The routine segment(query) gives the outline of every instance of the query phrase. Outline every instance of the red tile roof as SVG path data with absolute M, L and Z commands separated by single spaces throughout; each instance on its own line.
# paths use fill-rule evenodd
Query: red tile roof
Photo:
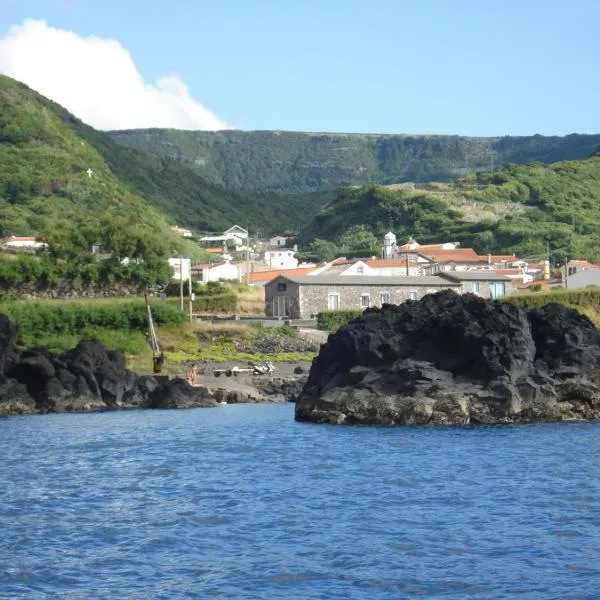
M 274 270 L 250 273 L 243 276 L 243 280 L 249 283 L 253 283 L 265 281 L 269 281 L 279 276 L 304 276 L 308 275 L 316 269 L 316 267 L 304 267 L 306 268 L 288 269 Z
M 514 255 L 492 255 L 487 257 L 488 261 L 492 263 L 498 263 L 505 262 L 512 263 L 519 259 L 517 259 L 516 255 L 512 254 Z
M 596 265 L 586 260 L 572 260 L 567 264 L 572 264 L 580 267 L 587 268 L 598 268 L 598 265 Z
M 448 250 L 421 251 L 419 248 L 417 253 L 438 263 L 445 262 L 475 262 L 479 263 L 483 262 L 487 262 L 487 257 L 480 256 L 471 248 L 460 248 L 462 249 Z

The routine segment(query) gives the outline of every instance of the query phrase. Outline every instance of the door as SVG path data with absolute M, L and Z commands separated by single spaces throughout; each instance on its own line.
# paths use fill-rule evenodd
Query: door
M 278 317 L 289 317 L 290 315 L 289 309 L 290 311 L 291 297 L 277 296 L 272 299 L 272 312 L 273 316 Z

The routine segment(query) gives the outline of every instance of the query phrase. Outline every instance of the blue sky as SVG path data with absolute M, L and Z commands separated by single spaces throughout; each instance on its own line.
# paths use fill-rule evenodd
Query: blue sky
M 199 104 L 231 126 L 244 129 L 276 129 L 318 131 L 492 135 L 600 133 L 600 112 L 596 106 L 600 95 L 598 28 L 600 21 L 600 0 L 519 0 L 210 0 L 0 0 L 0 36 L 27 18 L 43 20 L 52 28 L 117 41 L 129 52 L 143 80 L 150 83 L 174 72 Z M 117 126 L 137 126 L 134 118 L 117 122 Z M 115 126 L 100 120 L 91 124 L 104 128 Z M 6 73 L 16 76 L 24 66 L 16 66 Z

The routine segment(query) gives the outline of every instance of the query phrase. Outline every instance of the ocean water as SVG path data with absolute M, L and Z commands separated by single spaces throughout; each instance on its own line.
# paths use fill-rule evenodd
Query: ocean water
M 529 599 L 600 598 L 600 424 L 574 423 L 481 427 L 424 428 L 344 427 L 295 423 L 292 404 L 274 405 L 229 405 L 218 408 L 177 411 L 138 411 L 28 416 L 0 419 L 0 598 L 115 599 L 179 598 L 342 599 L 429 598 L 524 598 Z

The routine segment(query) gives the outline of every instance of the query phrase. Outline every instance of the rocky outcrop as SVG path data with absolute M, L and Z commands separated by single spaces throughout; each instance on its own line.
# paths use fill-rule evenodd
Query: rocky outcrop
M 360 317 L 330 336 L 313 363 L 308 380 L 296 403 L 296 419 L 316 422 L 386 424 L 459 424 L 600 419 L 600 332 L 587 317 L 561 305 L 551 304 L 539 309 L 524 310 L 511 303 L 486 300 L 470 294 L 459 295 L 451 291 L 444 291 L 396 306 L 369 309 Z
M 271 401 L 276 401 L 295 402 L 300 394 L 306 383 L 308 376 L 303 374 L 296 374 L 295 376 L 283 377 L 273 377 L 266 379 L 258 380 L 255 384 L 256 388 L 266 397 Z
M 126 368 L 124 356 L 118 352 L 108 351 L 100 342 L 92 340 L 81 341 L 75 348 L 59 355 L 55 355 L 42 348 L 20 352 L 15 347 L 15 328 L 5 315 L 0 314 L 0 416 L 41 412 L 60 412 L 136 408 L 185 408 L 195 406 L 216 406 L 217 402 L 207 390 L 193 387 L 181 379 L 167 379 L 160 383 L 152 376 L 138 376 Z

